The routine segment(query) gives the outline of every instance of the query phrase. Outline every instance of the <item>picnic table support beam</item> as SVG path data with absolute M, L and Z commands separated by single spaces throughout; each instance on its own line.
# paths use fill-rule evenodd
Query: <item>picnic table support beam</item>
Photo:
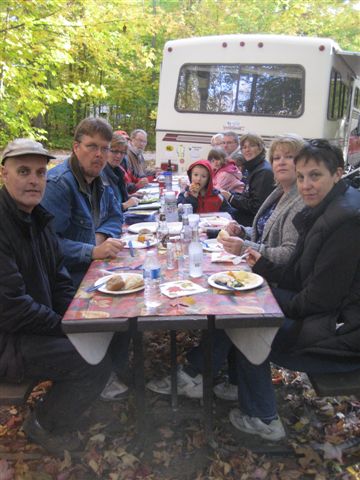
M 144 423 L 147 417 L 146 412 L 145 389 L 144 363 L 143 340 L 143 333 L 137 329 L 137 318 L 135 317 L 130 319 L 130 330 L 133 343 L 134 355 L 134 377 L 135 393 L 136 415 L 136 427 L 138 436 L 143 431 L 145 431 L 144 427 Z
M 170 330 L 170 353 L 171 375 L 171 406 L 173 411 L 177 411 L 178 407 L 177 383 L 177 355 L 176 334 L 176 330 Z
M 205 434 L 207 441 L 210 446 L 216 445 L 213 434 L 213 410 L 212 412 L 213 404 L 213 364 L 212 360 L 213 354 L 213 346 L 215 327 L 215 316 L 209 314 L 208 319 L 208 327 L 206 330 L 202 330 L 203 348 L 204 361 L 203 382 L 204 419 L 204 424 Z

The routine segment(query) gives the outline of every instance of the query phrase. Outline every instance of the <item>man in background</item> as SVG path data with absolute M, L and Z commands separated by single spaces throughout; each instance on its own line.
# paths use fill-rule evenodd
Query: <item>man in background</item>
M 155 174 L 155 170 L 147 169 L 146 166 L 144 156 L 143 154 L 147 144 L 147 134 L 144 130 L 140 129 L 136 129 L 131 132 L 130 137 L 130 141 L 128 145 L 128 167 L 130 171 L 135 177 L 142 178 L 147 177 L 147 181 L 152 181 Z

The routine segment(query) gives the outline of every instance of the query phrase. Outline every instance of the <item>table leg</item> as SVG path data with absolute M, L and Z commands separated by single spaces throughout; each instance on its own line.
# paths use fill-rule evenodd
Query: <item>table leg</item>
M 171 329 L 170 334 L 170 351 L 171 373 L 171 404 L 173 411 L 177 411 L 178 407 L 177 384 L 177 354 L 176 335 L 176 331 Z
M 212 408 L 213 394 L 212 390 L 213 386 L 213 367 L 212 363 L 213 347 L 213 339 L 215 327 L 215 317 L 212 315 L 208 315 L 208 330 L 202 330 L 203 350 L 204 360 L 203 383 L 204 414 L 204 422 L 205 434 L 209 444 L 214 443 L 213 432 L 213 413 Z
M 143 340 L 143 333 L 137 329 L 137 318 L 132 318 L 130 321 L 130 329 L 133 342 L 134 358 L 134 382 L 135 388 L 136 420 L 137 433 L 139 434 L 146 429 L 144 429 L 144 423 L 146 419 L 145 382 L 144 371 L 144 363 Z

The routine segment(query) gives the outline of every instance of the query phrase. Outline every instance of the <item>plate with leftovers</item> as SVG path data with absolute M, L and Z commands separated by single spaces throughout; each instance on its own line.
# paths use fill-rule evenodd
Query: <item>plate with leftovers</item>
M 133 293 L 144 289 L 144 282 L 142 274 L 131 273 L 127 273 L 123 272 L 125 273 L 108 275 L 100 278 L 96 281 L 94 285 L 100 284 L 106 282 L 101 286 L 98 289 L 99 292 L 115 295 L 120 295 L 124 294 Z
M 130 248 L 139 249 L 148 248 L 153 246 L 157 244 L 157 240 L 155 234 L 153 233 L 145 233 L 141 232 L 136 235 L 127 235 L 121 238 L 121 240 L 126 243 L 125 244 L 124 248 Z
M 158 225 L 157 222 L 141 222 L 133 224 L 128 227 L 128 231 L 132 233 L 156 233 Z M 167 222 L 168 229 L 170 235 L 179 235 L 181 231 L 182 227 L 182 222 Z
M 209 252 L 224 252 L 224 249 L 222 244 L 217 241 L 217 239 L 207 239 L 205 240 L 201 240 L 201 243 L 203 247 L 203 250 Z
M 203 228 L 211 227 L 214 228 L 218 227 L 221 228 L 227 225 L 231 220 L 231 219 L 220 216 L 209 216 L 207 217 L 203 217 L 200 219 L 199 226 Z
M 130 225 L 129 224 L 128 231 L 130 232 L 139 234 L 140 233 L 155 233 L 157 229 L 158 225 L 157 222 L 141 222 Z
M 229 271 L 219 272 L 212 275 L 208 278 L 208 282 L 211 286 L 219 289 L 228 290 L 232 290 L 241 291 L 253 289 L 258 287 L 263 284 L 264 279 L 259 275 L 252 272 L 241 270 L 238 271 Z

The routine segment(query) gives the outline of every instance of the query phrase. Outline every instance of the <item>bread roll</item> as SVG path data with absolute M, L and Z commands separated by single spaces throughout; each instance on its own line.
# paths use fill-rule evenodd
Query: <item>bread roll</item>
M 132 290 L 140 287 L 144 285 L 144 281 L 142 276 L 141 275 L 133 274 L 135 275 L 130 275 L 126 278 L 125 283 L 125 290 Z
M 225 230 L 223 229 L 222 228 L 218 234 L 217 239 L 218 241 L 228 239 L 230 236 L 228 232 Z
M 121 275 L 113 275 L 106 283 L 106 289 L 110 291 L 119 291 L 123 289 L 125 285 L 125 282 Z
M 199 193 L 201 188 L 201 186 L 199 184 L 191 183 L 191 187 L 190 185 L 191 190 L 197 193 Z

